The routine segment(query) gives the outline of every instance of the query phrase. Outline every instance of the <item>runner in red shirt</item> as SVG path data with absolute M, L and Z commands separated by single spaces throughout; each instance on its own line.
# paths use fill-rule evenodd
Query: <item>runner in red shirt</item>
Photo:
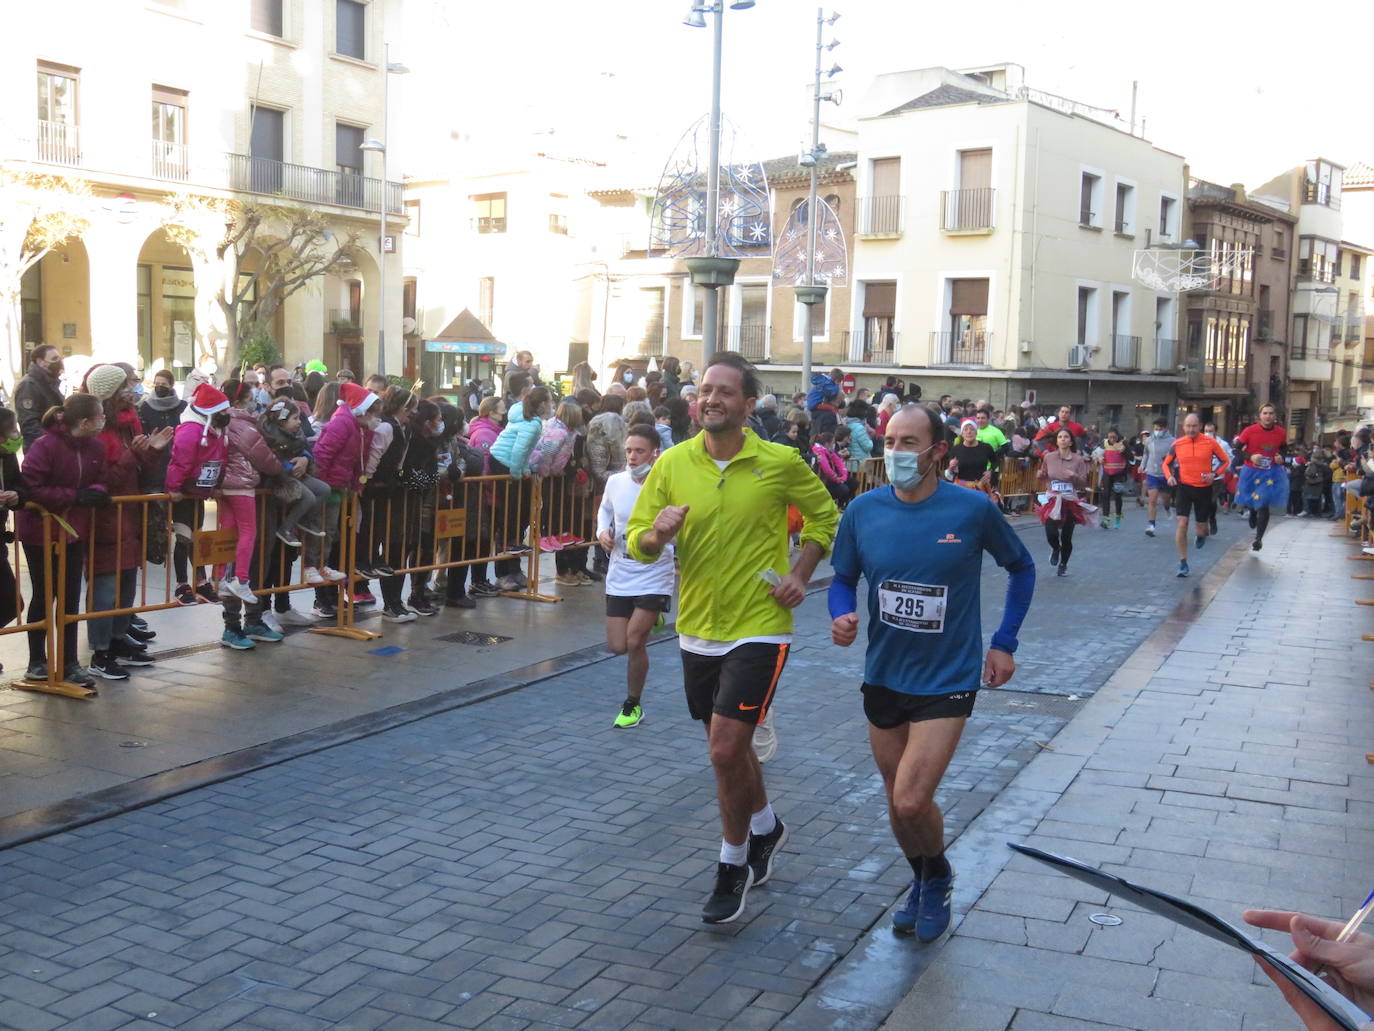
M 1288 476 L 1282 464 L 1287 441 L 1287 431 L 1277 424 L 1275 407 L 1271 404 L 1266 404 L 1260 408 L 1259 423 L 1246 427 L 1236 439 L 1234 462 L 1241 463 L 1237 501 L 1250 509 L 1249 525 L 1257 532 L 1251 546 L 1253 551 L 1261 550 L 1263 537 L 1270 519 L 1270 505 L 1286 506 L 1289 490 Z

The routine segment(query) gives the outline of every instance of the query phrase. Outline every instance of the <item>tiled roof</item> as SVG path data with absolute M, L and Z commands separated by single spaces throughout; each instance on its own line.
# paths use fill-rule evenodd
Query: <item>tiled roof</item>
M 1374 164 L 1367 162 L 1358 162 L 1345 170 L 1343 178 L 1343 185 L 1347 187 L 1355 186 L 1360 187 L 1374 187 Z
M 986 94 L 972 91 L 948 84 L 943 84 L 933 90 L 884 113 L 891 115 L 913 110 L 970 103 L 985 103 L 995 101 L 999 98 Z
M 766 177 L 770 183 L 780 180 L 802 177 L 809 177 L 810 169 L 799 165 L 796 155 L 764 160 L 763 165 Z M 822 177 L 835 171 L 839 165 L 854 163 L 857 159 L 856 152 L 829 153 L 817 163 L 817 174 Z

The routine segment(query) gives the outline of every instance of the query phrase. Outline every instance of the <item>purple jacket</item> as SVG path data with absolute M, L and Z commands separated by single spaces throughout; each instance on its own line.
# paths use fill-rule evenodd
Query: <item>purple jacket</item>
M 184 414 L 182 423 L 177 427 L 171 446 L 171 456 L 165 477 L 165 490 L 171 493 L 179 493 L 189 497 L 206 498 L 219 486 L 227 455 L 227 447 L 224 437 L 212 428 L 204 438 L 205 426 L 189 407 Z
M 26 451 L 21 471 L 26 499 L 62 517 L 82 540 L 90 537 L 92 508 L 75 505 L 77 490 L 87 487 L 103 487 L 105 464 L 105 446 L 97 437 L 76 438 L 59 422 L 33 442 Z M 43 542 L 42 516 L 36 512 L 22 508 L 16 514 L 16 531 L 21 543 L 40 547 Z M 65 532 L 56 523 L 55 533 Z
M 263 437 L 252 414 L 242 409 L 229 409 L 230 422 L 226 432 L 228 444 L 224 475 L 220 486 L 222 490 L 250 490 L 256 488 L 264 476 L 273 477 L 281 475 L 284 470 L 282 463 Z
M 322 431 L 313 449 L 317 477 L 336 490 L 359 490 L 366 442 L 365 433 L 348 407 L 341 404 Z

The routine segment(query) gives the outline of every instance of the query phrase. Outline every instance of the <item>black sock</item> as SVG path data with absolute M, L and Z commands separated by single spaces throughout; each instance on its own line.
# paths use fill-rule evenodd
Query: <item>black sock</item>
M 1262 540 L 1268 526 L 1270 513 L 1268 507 L 1259 510 L 1255 517 L 1256 536 L 1256 540 Z
M 907 856 L 906 858 L 912 869 L 914 877 L 918 881 L 922 879 L 923 859 L 921 856 Z
M 921 871 L 919 875 L 921 880 L 929 880 L 935 878 L 949 877 L 952 871 L 943 851 L 935 857 L 923 857 Z

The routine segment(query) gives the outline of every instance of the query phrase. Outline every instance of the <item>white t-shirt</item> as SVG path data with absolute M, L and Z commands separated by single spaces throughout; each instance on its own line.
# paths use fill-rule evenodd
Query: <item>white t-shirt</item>
M 608 476 L 597 520 L 597 535 L 608 529 L 612 530 L 615 540 L 610 556 L 605 585 L 607 596 L 632 597 L 653 594 L 672 595 L 675 583 L 674 546 L 669 544 L 653 564 L 640 563 L 626 553 L 625 535 L 629 519 L 642 487 L 641 483 L 635 481 L 627 469 Z

